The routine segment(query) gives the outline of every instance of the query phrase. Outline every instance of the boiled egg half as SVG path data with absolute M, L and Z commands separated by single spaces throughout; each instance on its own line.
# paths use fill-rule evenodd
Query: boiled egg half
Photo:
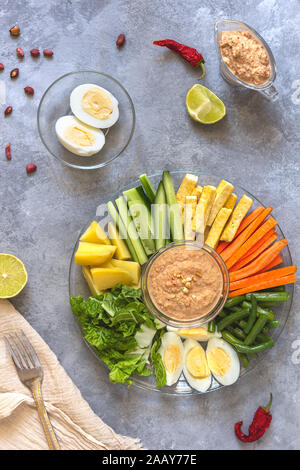
M 101 130 L 85 124 L 73 116 L 63 116 L 58 119 L 55 126 L 55 129 L 58 139 L 63 146 L 73 153 L 80 156 L 90 156 L 99 152 L 105 144 L 105 136 Z
M 184 359 L 184 350 L 182 342 L 180 338 L 176 333 L 172 332 L 168 332 L 163 335 L 161 342 L 161 345 L 158 352 L 161 356 L 165 368 L 166 374 L 166 384 L 170 386 L 177 382 L 181 374 L 183 369 Z
M 208 366 L 211 371 L 213 375 L 220 384 L 225 385 L 230 385 L 234 383 L 238 379 L 240 372 L 240 363 L 239 358 L 237 353 L 231 345 L 222 339 L 218 338 L 213 338 L 208 341 L 206 352 Z
M 206 392 L 210 388 L 211 382 L 211 373 L 208 364 L 206 354 L 202 346 L 195 340 L 190 338 L 184 341 L 184 363 L 183 372 L 186 379 L 190 386 L 198 391 L 202 392 Z
M 81 121 L 88 125 L 101 129 L 108 128 L 115 124 L 119 117 L 119 108 L 117 99 L 107 90 L 95 84 L 83 84 L 76 87 L 72 92 L 70 98 L 70 104 L 73 114 Z

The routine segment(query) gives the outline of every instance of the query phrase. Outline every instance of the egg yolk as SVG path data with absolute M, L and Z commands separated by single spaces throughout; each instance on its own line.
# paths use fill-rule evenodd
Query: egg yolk
M 73 125 L 69 126 L 65 129 L 64 134 L 65 139 L 78 146 L 83 147 L 91 146 L 96 142 L 96 138 L 94 134 L 88 130 L 80 126 L 76 125 Z
M 202 327 L 197 327 L 199 328 L 187 328 L 189 329 L 183 328 L 179 329 L 178 334 L 189 337 L 189 338 L 193 338 L 197 339 L 201 337 L 201 338 L 206 339 L 208 336 L 207 331 L 206 329 Z
M 163 360 L 165 367 L 166 371 L 170 373 L 174 373 L 180 364 L 181 362 L 181 352 L 179 346 L 176 344 L 172 344 L 167 348 L 165 349 L 164 354 Z
M 220 376 L 224 376 L 230 370 L 231 366 L 231 357 L 224 349 L 217 347 L 209 351 L 209 352 L 207 356 L 208 362 L 209 367 L 213 373 Z
M 191 375 L 195 378 L 204 378 L 209 376 L 210 372 L 207 361 L 206 357 L 205 352 L 200 345 L 192 348 L 188 351 L 186 358 L 186 365 L 187 369 Z
M 101 120 L 105 120 L 112 114 L 113 110 L 113 105 L 110 96 L 104 91 L 100 89 L 96 88 L 92 88 L 85 92 L 82 98 L 82 107 L 85 112 L 94 117 Z

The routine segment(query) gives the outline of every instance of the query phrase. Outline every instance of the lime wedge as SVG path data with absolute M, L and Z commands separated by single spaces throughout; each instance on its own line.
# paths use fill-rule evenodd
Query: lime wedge
M 28 275 L 25 267 L 21 260 L 13 255 L 9 254 L 0 253 L 0 298 L 10 298 L 15 296 L 22 291 L 26 284 L 28 279 Z
M 189 115 L 196 121 L 205 124 L 212 124 L 217 122 L 221 120 L 226 114 L 226 108 L 224 104 L 214 93 L 204 86 L 199 84 L 195 84 L 188 92 L 186 98 L 186 105 Z

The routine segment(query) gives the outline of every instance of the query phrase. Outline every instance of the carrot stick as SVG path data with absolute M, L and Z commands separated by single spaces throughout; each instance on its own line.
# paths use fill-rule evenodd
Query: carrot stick
M 243 230 L 237 238 L 233 240 L 230 244 L 222 253 L 222 257 L 225 262 L 240 248 L 255 231 L 259 226 L 266 218 L 273 209 L 269 207 L 264 209 L 262 213 L 247 227 Z
M 228 297 L 230 298 L 248 293 L 270 288 L 284 285 L 296 282 L 296 277 L 293 273 L 292 275 L 285 276 L 280 278 L 262 282 L 262 283 L 253 284 L 252 286 L 244 288 L 238 289 L 229 293 Z
M 270 217 L 254 232 L 252 234 L 234 253 L 226 262 L 227 267 L 228 269 L 240 260 L 248 251 L 250 249 L 271 229 L 275 227 L 277 223 L 273 217 Z
M 243 219 L 235 235 L 234 239 L 252 222 L 257 218 L 257 216 L 261 214 L 264 209 L 262 206 L 259 206 Z M 219 244 L 216 251 L 220 254 L 231 242 L 227 242 L 223 241 L 219 243 Z
M 230 278 L 230 282 L 232 282 L 248 277 L 257 273 L 257 272 L 262 270 L 269 264 L 279 255 L 281 251 L 288 243 L 286 239 L 284 239 L 276 242 L 268 248 L 249 264 L 243 268 L 237 271 L 233 272 L 229 274 Z
M 260 244 L 259 248 L 251 253 L 250 252 L 251 250 L 246 253 L 246 256 L 242 257 L 239 261 L 232 266 L 232 271 L 236 271 L 247 265 L 249 263 L 254 259 L 274 242 L 275 242 L 277 238 L 277 234 L 273 232 L 275 231 L 269 230 L 266 235 L 270 235 L 267 238 L 266 236 L 262 237 L 264 239 L 264 243 Z M 271 235 L 268 234 L 271 232 Z M 250 240 L 249 238 L 248 241 Z
M 263 269 L 257 272 L 257 274 L 260 274 L 269 270 L 277 266 L 283 262 L 283 260 L 281 256 L 279 254 L 272 262 Z
M 273 280 L 293 274 L 297 271 L 297 265 L 285 267 L 277 269 L 265 272 L 266 273 L 259 274 L 230 283 L 230 291 L 250 286 L 261 282 Z
M 253 253 L 257 251 L 265 242 L 268 238 L 275 234 L 275 227 L 274 227 L 265 234 L 251 249 L 247 252 L 245 256 L 248 256 Z

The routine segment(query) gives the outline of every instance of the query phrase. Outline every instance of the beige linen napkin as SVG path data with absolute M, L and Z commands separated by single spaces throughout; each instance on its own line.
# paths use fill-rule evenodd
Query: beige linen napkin
M 82 396 L 80 392 L 66 373 L 54 354 L 38 334 L 12 305 L 11 303 L 5 300 L 0 300 L 0 450 L 7 450 L 48 449 L 47 443 L 31 393 L 20 381 L 12 361 L 8 353 L 2 336 L 23 329 L 35 348 L 44 369 L 44 379 L 42 387 L 43 395 L 48 413 L 62 449 L 75 450 L 83 449 L 98 450 L 109 450 L 140 449 L 141 445 L 139 440 L 117 434 L 98 417 L 94 413 Z

